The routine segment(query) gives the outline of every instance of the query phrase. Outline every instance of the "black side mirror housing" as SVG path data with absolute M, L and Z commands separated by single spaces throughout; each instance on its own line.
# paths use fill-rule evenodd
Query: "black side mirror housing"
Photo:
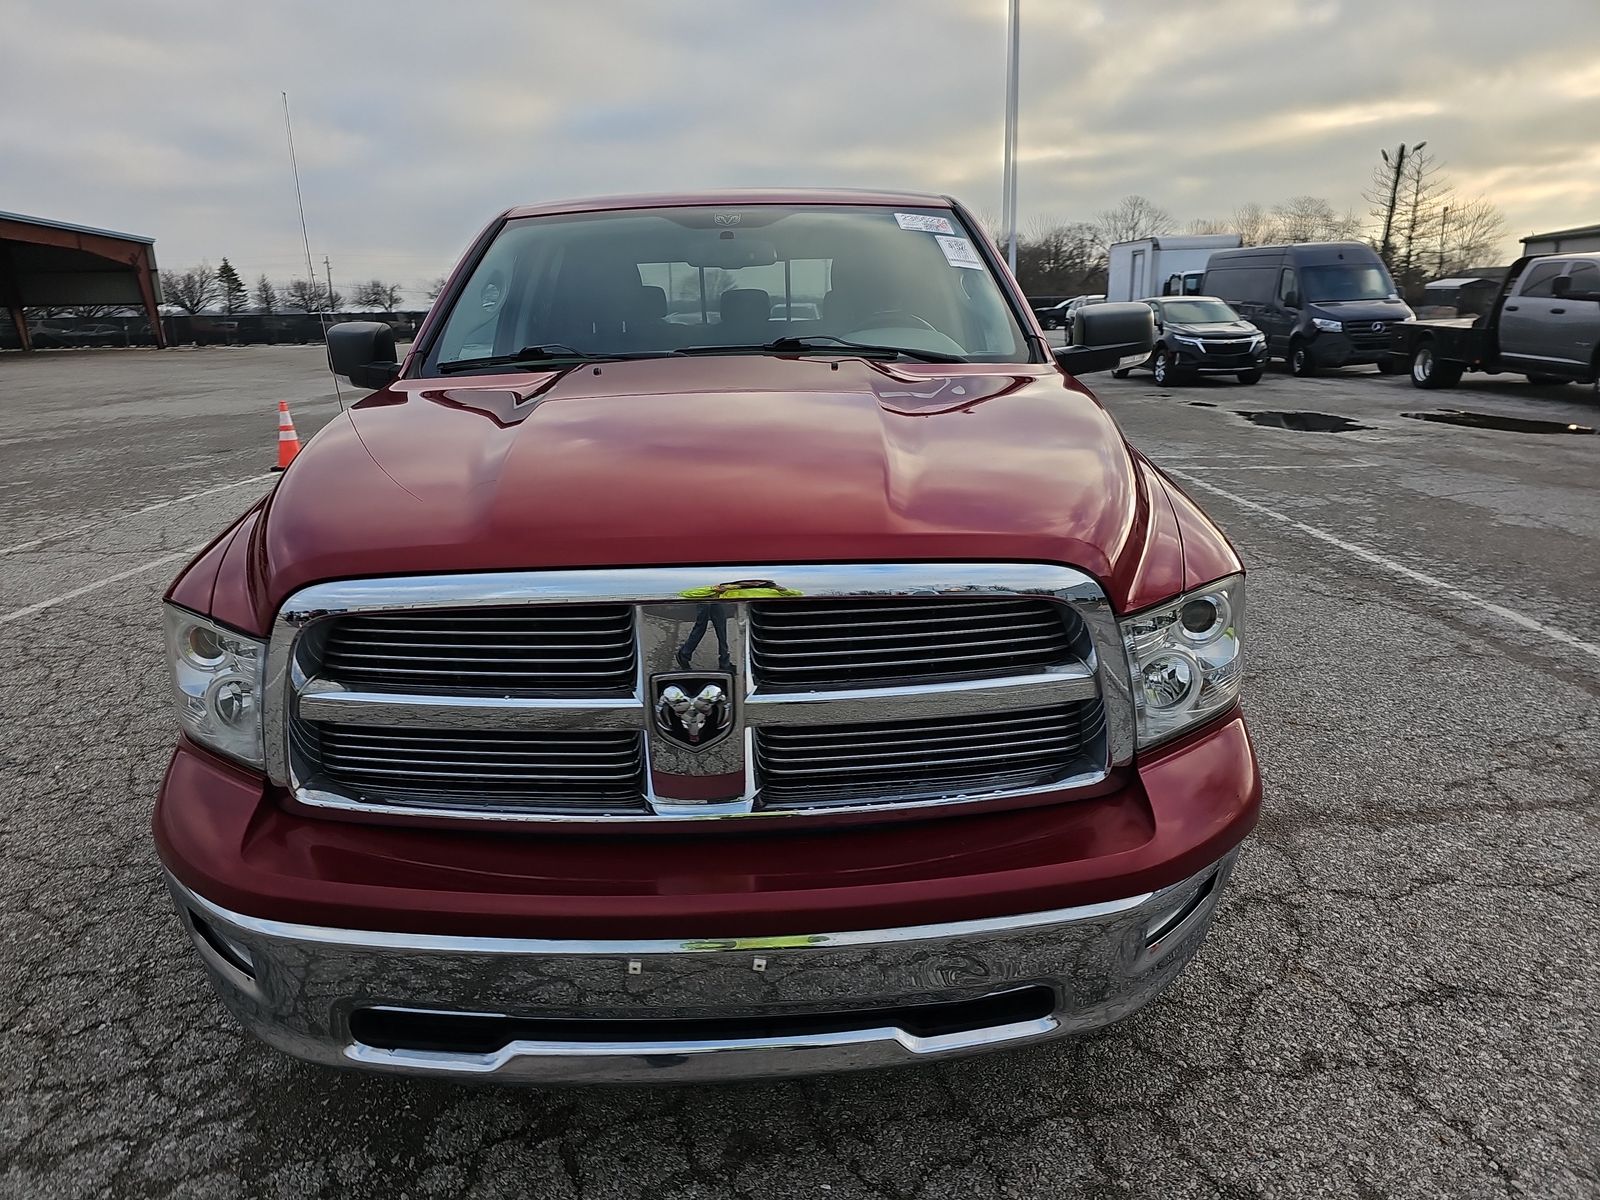
M 1068 374 L 1077 375 L 1117 368 L 1124 365 L 1136 365 L 1149 355 L 1155 340 L 1155 318 L 1151 307 L 1141 303 L 1100 303 L 1079 308 L 1073 323 L 1073 344 L 1059 348 L 1054 353 L 1055 362 Z
M 1283 307 L 1294 310 L 1298 310 L 1301 306 L 1301 299 L 1298 292 L 1292 292 L 1283 298 Z
M 329 365 L 334 374 L 345 377 L 355 386 L 372 389 L 382 389 L 398 377 L 399 368 L 393 327 L 381 322 L 341 322 L 328 328 L 326 336 Z

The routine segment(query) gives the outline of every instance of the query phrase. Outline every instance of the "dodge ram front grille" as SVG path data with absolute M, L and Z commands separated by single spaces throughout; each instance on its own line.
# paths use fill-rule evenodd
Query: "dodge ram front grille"
M 752 672 L 757 683 L 793 689 L 859 687 L 887 682 L 994 677 L 1038 673 L 1072 659 L 1077 628 L 1073 612 L 1051 602 L 1022 598 L 896 598 L 851 600 L 783 601 L 753 604 L 750 615 Z
M 980 716 L 757 730 L 756 758 L 765 808 L 836 804 L 888 794 L 907 799 L 928 795 L 982 794 L 1042 786 L 1094 767 L 1100 760 L 1097 740 L 1104 726 L 1099 701 L 1089 700 L 1072 705 L 1020 710 Z
M 404 728 L 397 729 L 326 723 L 308 732 L 318 747 L 323 775 L 359 801 L 421 807 L 468 800 L 487 809 L 535 807 L 544 811 L 643 811 L 643 747 L 639 733 L 492 731 Z
M 352 615 L 335 621 L 320 656 L 328 678 L 362 685 L 395 688 L 558 694 L 565 692 L 631 692 L 634 686 L 635 660 L 631 609 L 622 605 L 539 606 Z
M 662 822 L 751 816 L 922 811 L 1055 792 L 1068 799 L 1132 759 L 1133 712 L 1125 648 L 1110 604 L 1094 579 L 1063 565 L 977 562 L 608 569 L 391 578 L 312 585 L 284 603 L 269 644 L 262 706 L 269 776 L 304 806 L 465 820 Z

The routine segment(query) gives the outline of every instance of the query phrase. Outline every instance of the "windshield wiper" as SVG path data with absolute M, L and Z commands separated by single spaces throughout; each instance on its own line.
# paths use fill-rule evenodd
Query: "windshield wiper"
M 660 353 L 607 353 L 583 351 L 563 343 L 546 343 L 525 347 L 511 354 L 456 360 L 439 364 L 438 370 L 441 374 L 456 373 L 487 367 L 557 361 L 593 362 L 604 361 L 625 361 L 642 358 L 659 357 Z
M 678 355 L 715 354 L 746 352 L 763 353 L 775 353 L 836 349 L 866 354 L 908 358 L 920 361 L 942 363 L 961 363 L 969 361 L 961 355 L 909 347 L 862 343 L 827 334 L 813 334 L 798 336 L 784 336 L 763 344 L 710 345 L 685 347 L 671 352 Z

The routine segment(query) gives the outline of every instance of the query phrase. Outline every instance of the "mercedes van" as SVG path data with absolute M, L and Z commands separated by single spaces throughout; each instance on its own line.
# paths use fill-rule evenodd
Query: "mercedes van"
M 1286 360 L 1295 376 L 1313 376 L 1320 368 L 1357 364 L 1375 364 L 1388 374 L 1394 370 L 1389 351 L 1391 326 L 1413 317 L 1376 252 L 1364 243 L 1346 241 L 1250 247 L 1215 251 L 1208 261 L 1203 287 L 1205 294 L 1221 298 L 1266 335 L 1269 356 Z

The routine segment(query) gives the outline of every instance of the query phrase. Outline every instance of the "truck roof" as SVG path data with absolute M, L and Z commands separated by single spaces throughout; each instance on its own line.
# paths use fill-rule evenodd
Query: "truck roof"
M 727 206 L 770 204 L 823 204 L 916 207 L 949 207 L 953 202 L 950 197 L 934 194 L 863 189 L 785 188 L 746 188 L 677 193 L 655 193 L 578 198 L 513 207 L 504 214 L 507 219 L 547 215 L 657 207 Z

